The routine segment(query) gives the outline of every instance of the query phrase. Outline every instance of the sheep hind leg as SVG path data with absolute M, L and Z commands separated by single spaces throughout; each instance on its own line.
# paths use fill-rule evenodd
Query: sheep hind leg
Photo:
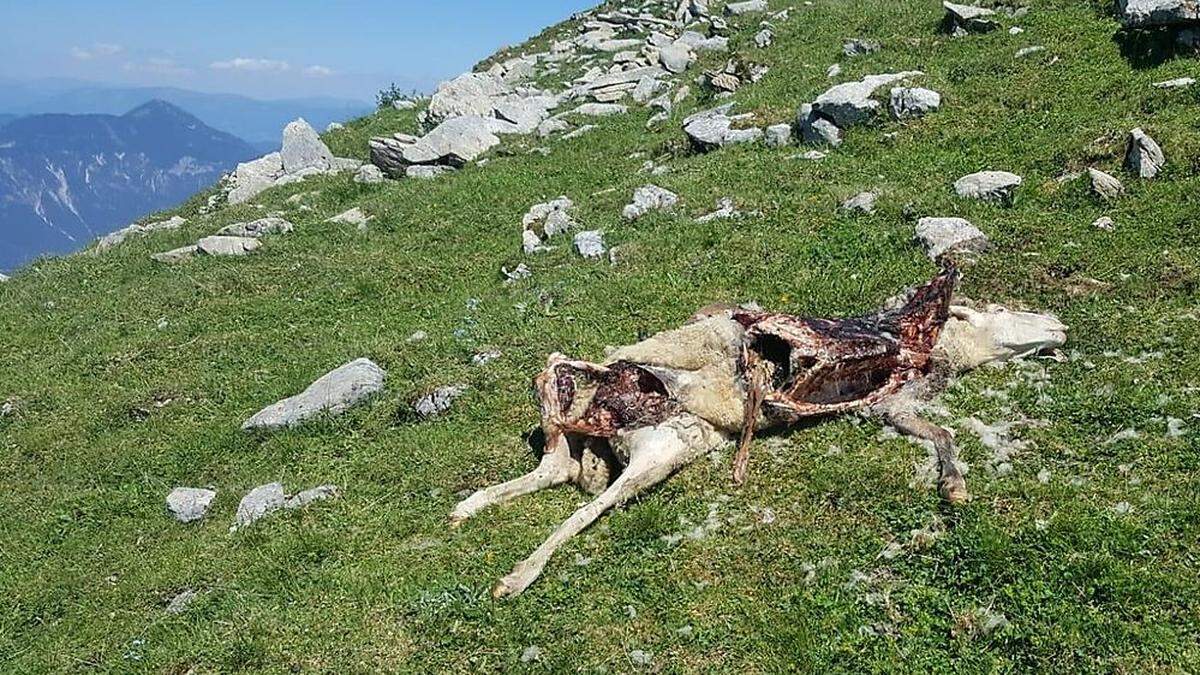
M 935 446 L 939 468 L 938 490 L 940 495 L 950 504 L 962 504 L 971 499 L 964 478 L 957 465 L 957 449 L 952 435 L 945 429 L 911 412 L 890 412 L 885 414 L 887 421 L 902 433 L 911 437 L 931 441 Z
M 560 431 L 555 431 L 547 435 L 545 452 L 538 466 L 534 471 L 512 480 L 477 491 L 456 506 L 450 516 L 451 527 L 456 527 L 485 508 L 505 503 L 522 496 L 570 482 L 578 476 L 580 467 L 579 462 L 573 458 L 566 435 Z

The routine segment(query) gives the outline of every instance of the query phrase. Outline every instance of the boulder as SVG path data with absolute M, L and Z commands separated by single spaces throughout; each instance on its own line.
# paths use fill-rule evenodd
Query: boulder
M 231 224 L 219 230 L 217 234 L 221 236 L 232 237 L 243 237 L 258 238 L 271 234 L 285 234 L 294 231 L 294 225 L 289 221 L 276 217 L 268 217 L 253 221 Z
M 724 11 L 727 16 L 737 16 L 755 13 L 767 12 L 768 8 L 768 4 L 766 0 L 747 0 L 740 2 L 735 2 L 727 4 Z
M 945 31 L 956 36 L 961 36 L 970 33 L 979 33 L 988 32 L 1000 26 L 992 17 L 996 14 L 994 10 L 977 6 L 956 4 L 947 1 L 942 3 L 946 13 L 943 24 Z
M 99 253 L 114 247 L 122 243 L 131 236 L 139 236 L 157 231 L 177 229 L 186 223 L 186 219 L 179 216 L 175 216 L 170 219 L 143 224 L 134 224 L 104 236 L 97 241 L 94 252 Z
M 168 264 L 175 264 L 188 260 L 198 252 L 198 246 L 194 245 L 190 245 L 168 251 L 151 255 L 151 259 L 157 262 Z
M 752 118 L 752 114 L 732 116 L 727 115 L 734 108 L 732 102 L 717 108 L 696 113 L 683 120 L 683 129 L 696 149 L 702 151 L 707 151 L 729 145 L 756 141 L 762 138 L 765 132 L 759 128 L 736 129 L 732 128 L 733 123 Z
M 670 210 L 678 203 L 679 199 L 676 194 L 655 185 L 646 185 L 635 190 L 632 202 L 623 209 L 623 217 L 627 220 L 635 220 L 654 210 Z
M 1167 26 L 1193 24 L 1200 22 L 1200 4 L 1194 0 L 1117 0 L 1119 19 L 1125 27 Z
M 1165 157 L 1159 145 L 1140 128 L 1135 128 L 1130 132 L 1127 144 L 1125 162 L 1128 169 L 1143 178 L 1155 178 L 1165 163 Z
M 985 250 L 989 243 L 987 236 L 965 219 L 952 217 L 926 217 L 920 219 L 916 227 L 916 236 L 923 242 L 930 258 L 936 260 L 946 253 L 961 252 L 979 252 Z
M 216 235 L 203 238 L 196 243 L 196 252 L 211 256 L 245 256 L 261 247 L 260 240 L 251 237 L 229 236 Z
M 951 317 L 944 327 L 934 354 L 960 372 L 992 363 L 1000 363 L 1058 349 L 1066 343 L 1068 328 L 1052 315 L 1010 311 L 998 305 L 989 305 L 982 311 L 959 305 L 950 308 Z
M 591 230 L 578 232 L 574 238 L 574 245 L 577 251 L 582 257 L 590 259 L 595 259 L 603 257 L 607 250 L 604 243 L 602 231 L 597 230 Z
M 385 178 L 380 168 L 372 164 L 367 164 L 362 166 L 357 170 L 353 179 L 355 183 L 368 184 L 375 184 L 384 182 Z
M 513 93 L 511 86 L 501 78 L 491 74 L 470 72 L 459 76 L 449 81 L 441 83 L 431 98 L 427 109 L 421 116 L 428 129 L 451 119 L 464 116 L 490 116 L 496 99 Z
M 228 203 L 234 205 L 246 202 L 253 198 L 273 185 L 276 179 L 283 175 L 284 171 L 281 152 L 274 152 L 252 161 L 238 164 L 232 176 L 233 187 L 228 196 Z
M 1124 192 L 1124 186 L 1117 178 L 1103 171 L 1093 168 L 1088 168 L 1088 172 L 1091 183 L 1091 189 L 1098 196 L 1105 200 L 1110 200 L 1116 198 Z
M 961 197 L 1011 204 L 1015 190 L 1022 184 L 1023 180 L 1020 176 L 1007 171 L 981 171 L 961 178 L 955 182 L 954 187 L 957 194 Z
M 929 89 L 916 87 L 897 87 L 890 90 L 889 109 L 894 119 L 899 120 L 924 116 L 940 108 L 941 96 L 938 92 Z
M 693 52 L 686 44 L 677 41 L 659 50 L 659 60 L 662 65 L 668 72 L 677 74 L 682 73 L 688 69 L 695 59 Z
M 765 142 L 768 147 L 776 148 L 791 145 L 793 134 L 792 124 L 775 124 L 767 127 L 764 132 Z
M 830 88 L 819 96 L 812 104 L 812 111 L 831 121 L 841 129 L 872 119 L 881 103 L 871 98 L 877 89 L 909 78 L 922 75 L 921 71 L 904 71 L 904 72 L 866 76 L 859 81 L 843 83 Z
M 208 489 L 184 487 L 175 487 L 166 498 L 167 509 L 179 522 L 188 523 L 196 521 L 205 517 L 212 502 L 215 498 L 216 492 Z
M 329 171 L 333 166 L 333 154 L 320 138 L 316 131 L 302 118 L 290 123 L 284 128 L 281 155 L 284 174 L 294 174 L 305 169 L 314 169 L 320 171 Z
M 816 113 L 811 104 L 805 104 L 800 107 L 797 117 L 797 123 L 800 129 L 801 137 L 805 143 L 826 144 L 833 146 L 839 146 L 842 142 L 843 132 L 838 126 L 828 119 Z
M 276 482 L 254 488 L 240 501 L 234 525 L 230 529 L 230 533 L 246 527 L 267 515 L 283 509 L 294 509 L 303 507 L 313 502 L 337 497 L 340 493 L 339 489 L 332 485 L 325 485 L 303 491 L 291 497 L 287 496 L 281 483 Z

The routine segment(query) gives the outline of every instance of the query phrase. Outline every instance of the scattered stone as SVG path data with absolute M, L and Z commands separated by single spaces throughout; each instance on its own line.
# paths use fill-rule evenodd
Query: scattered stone
M 139 236 L 157 231 L 177 229 L 186 223 L 186 219 L 179 216 L 175 216 L 170 219 L 143 224 L 134 224 L 100 238 L 97 242 L 94 251 L 99 253 L 119 245 L 131 236 Z
M 766 12 L 768 9 L 768 4 L 766 0 L 747 0 L 742 2 L 735 2 L 727 4 L 724 11 L 726 16 L 739 16 L 754 13 Z
M 961 177 L 954 185 L 955 190 L 959 197 L 971 198 L 1008 204 L 1012 203 L 1015 190 L 1022 184 L 1023 180 L 1020 176 L 1006 171 L 983 171 Z
M 837 77 L 842 73 L 842 68 L 840 64 L 835 63 L 828 67 L 826 74 L 828 78 L 832 79 Z
M 1131 504 L 1126 501 L 1116 503 L 1112 508 L 1115 513 L 1119 515 L 1126 515 L 1132 512 L 1133 508 Z
M 286 125 L 283 134 L 281 157 L 284 174 L 295 174 L 305 169 L 315 169 L 321 171 L 327 171 L 333 167 L 333 154 L 321 140 L 318 134 L 302 117 Z
M 418 400 L 414 405 L 415 413 L 422 418 L 430 418 L 439 416 L 447 411 L 455 400 L 467 391 L 468 387 L 464 385 L 451 385 L 438 388 Z
M 540 648 L 536 646 L 530 646 L 524 649 L 520 657 L 520 661 L 526 664 L 538 661 L 542 653 Z
M 337 368 L 318 379 L 303 392 L 265 408 L 241 425 L 244 430 L 259 429 L 276 429 L 295 426 L 323 414 L 338 415 L 383 389 L 387 372 L 368 359 L 360 358 Z
M 1093 168 L 1088 168 L 1088 172 L 1091 182 L 1091 188 L 1094 193 L 1103 199 L 1108 200 L 1114 199 L 1124 192 L 1124 186 L 1117 178 L 1103 171 Z
M 855 124 L 863 123 L 872 118 L 881 104 L 871 98 L 877 89 L 913 77 L 922 75 L 921 71 L 905 71 L 897 73 L 874 75 L 867 76 L 858 81 L 839 84 L 822 93 L 812 104 L 811 108 L 813 113 L 831 121 L 838 127 L 844 129 Z
M 955 4 L 947 1 L 942 3 L 946 12 L 944 23 L 944 30 L 954 36 L 961 36 L 971 33 L 984 33 L 998 28 L 999 24 L 991 17 L 996 14 L 993 10 L 976 6 Z
M 763 137 L 763 130 L 758 128 L 738 129 L 732 128 L 733 123 L 753 118 L 751 113 L 733 116 L 728 115 L 734 104 L 730 103 L 714 109 L 696 113 L 683 120 L 683 129 L 696 149 L 703 152 L 734 144 L 758 141 Z
M 1008 33 L 1011 35 L 1018 35 L 1023 33 L 1026 31 L 1022 27 L 1018 26 L 1013 26 L 1009 28 Z
M 894 119 L 899 120 L 924 116 L 939 109 L 941 102 L 941 94 L 930 89 L 914 87 L 897 87 L 890 90 L 889 110 Z
M 1139 127 L 1130 131 L 1125 159 L 1127 168 L 1136 173 L 1142 178 L 1155 178 L 1165 163 L 1165 158 L 1159 145 Z
M 255 487 L 239 503 L 234 525 L 230 529 L 230 533 L 246 527 L 267 515 L 282 509 L 294 509 L 301 508 L 315 501 L 335 498 L 341 493 L 335 485 L 325 485 L 303 491 L 291 497 L 286 496 L 283 485 L 277 482 Z
M 630 662 L 635 666 L 642 667 L 646 667 L 651 665 L 653 661 L 653 656 L 651 653 L 641 650 L 633 650 L 629 652 Z M 742 4 L 755 4 L 753 3 L 739 3 Z M 765 10 L 765 2 L 763 2 L 764 8 Z
M 774 37 L 774 31 L 769 27 L 765 27 L 756 34 L 754 40 L 757 47 L 763 49 L 770 47 L 773 43 Z
M 261 247 L 261 243 L 257 238 L 234 236 L 218 236 L 205 237 L 199 240 L 196 245 L 196 252 L 212 256 L 245 256 Z
M 953 217 L 926 217 L 920 219 L 916 227 L 916 235 L 924 244 L 931 259 L 936 260 L 946 253 L 957 252 L 980 252 L 986 249 L 989 242 L 985 234 L 965 219 Z
M 584 103 L 570 112 L 579 115 L 597 117 L 604 117 L 624 114 L 628 112 L 628 108 L 623 105 L 612 103 Z
M 329 223 L 351 225 L 355 226 L 360 230 L 365 230 L 372 217 L 368 216 L 358 207 L 355 207 L 331 217 L 325 221 Z
M 281 153 L 274 152 L 252 161 L 238 164 L 231 178 L 233 188 L 229 193 L 227 199 L 229 204 L 234 205 L 246 202 L 253 198 L 274 184 L 276 180 L 284 173 Z
M 340 493 L 339 487 L 332 485 L 323 485 L 311 489 L 305 490 L 287 499 L 284 504 L 284 508 L 289 509 L 301 508 L 316 501 L 331 499 L 338 497 Z
M 1189 77 L 1182 77 L 1154 83 L 1151 85 L 1156 88 L 1165 89 L 1188 87 L 1192 85 L 1196 82 L 1195 78 Z
M 682 73 L 688 69 L 695 60 L 695 56 L 691 49 L 684 43 L 677 41 L 659 50 L 659 60 L 661 64 L 668 72 L 676 74 Z
M 673 208 L 679 201 L 678 195 L 655 185 L 648 185 L 636 189 L 633 196 L 633 201 L 624 208 L 622 215 L 627 220 L 633 221 L 654 210 L 668 210 Z
M 431 180 L 456 170 L 453 166 L 433 165 L 415 165 L 407 167 L 405 174 L 406 178 L 422 180 Z
M 381 169 L 373 164 L 363 164 L 356 172 L 353 178 L 354 182 L 362 184 L 377 184 L 385 181 L 385 177 Z
M 1045 47 L 1040 45 L 1036 45 L 1034 46 L 1029 46 L 1019 49 L 1015 54 L 1015 58 L 1022 58 L 1031 54 L 1037 53 L 1045 50 Z
M 827 157 L 828 153 L 818 150 L 810 150 L 795 157 L 810 161 L 818 161 Z
M 855 57 L 877 51 L 882 47 L 878 42 L 859 39 L 852 39 L 843 44 L 842 52 L 847 57 Z
M 427 332 L 422 330 L 417 330 L 410 335 L 407 339 L 406 342 L 410 344 L 415 344 L 427 340 L 429 336 Z
M 498 359 L 503 355 L 501 351 L 497 349 L 492 349 L 473 354 L 471 361 L 473 366 L 484 366 Z
M 200 488 L 176 487 L 169 494 L 166 499 L 167 509 L 179 522 L 190 523 L 204 518 L 210 506 L 216 495 L 215 491 Z
M 604 244 L 602 231 L 597 230 L 591 230 L 578 232 L 574 238 L 574 245 L 578 253 L 583 257 L 589 259 L 597 259 L 603 257 L 607 250 Z
M 168 251 L 151 255 L 151 259 L 157 262 L 168 264 L 176 264 L 188 260 L 198 252 L 198 246 L 194 245 L 189 245 Z
M 259 238 L 267 235 L 291 233 L 294 229 L 294 224 L 284 219 L 276 217 L 268 217 L 253 221 L 236 223 L 223 227 L 218 231 L 216 235 L 228 237 Z
M 542 245 L 543 240 L 576 229 L 578 225 L 569 212 L 574 208 L 573 201 L 564 195 L 553 200 L 532 206 L 522 219 L 523 233 L 522 232 L 523 249 L 526 254 L 547 250 Z
M 193 589 L 185 589 L 172 598 L 165 609 L 166 613 L 175 615 L 182 614 L 195 599 L 199 594 Z
M 858 194 L 842 203 L 841 208 L 848 211 L 858 211 L 867 214 L 873 213 L 875 205 L 878 195 L 873 192 L 866 191 Z
M 788 124 L 775 124 L 767 127 L 765 131 L 765 142 L 768 147 L 775 148 L 784 147 L 790 145 L 792 141 L 793 131 L 792 125 Z
M 717 200 L 717 210 L 697 218 L 696 222 L 701 224 L 711 222 L 716 220 L 740 217 L 741 213 L 737 209 L 732 199 L 727 197 Z
M 407 99 L 397 99 L 392 102 L 392 107 L 397 110 L 411 110 L 416 108 L 417 104 L 415 101 Z
M 1115 224 L 1112 218 L 1107 216 L 1103 216 L 1093 221 L 1092 226 L 1098 229 L 1109 231 L 1115 230 Z
M 1127 27 L 1169 26 L 1200 22 L 1200 5 L 1194 0 L 1117 0 L 1117 6 L 1121 22 Z

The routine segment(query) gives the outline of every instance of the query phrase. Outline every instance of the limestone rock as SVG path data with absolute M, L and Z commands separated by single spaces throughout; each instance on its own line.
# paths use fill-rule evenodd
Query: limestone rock
M 194 245 L 189 245 L 168 251 L 151 255 L 151 259 L 157 262 L 168 264 L 174 264 L 186 261 L 198 252 L 198 246 Z
M 1200 4 L 1193 0 L 1116 0 L 1120 21 L 1127 27 L 1140 27 L 1195 24 L 1200 21 Z
M 1012 202 L 1015 190 L 1022 184 L 1023 180 L 1020 176 L 1007 171 L 983 171 L 961 177 L 954 185 L 955 191 L 960 197 L 971 198 L 1008 204 Z
M 284 129 L 281 158 L 284 174 L 294 174 L 304 169 L 316 169 L 320 171 L 327 171 L 333 167 L 333 154 L 320 138 L 316 131 L 302 118 L 288 124 Z
M 350 362 L 322 376 L 301 393 L 264 408 L 244 423 L 242 429 L 275 429 L 294 426 L 319 415 L 338 415 L 383 389 L 386 373 L 383 369 L 368 359 L 362 358 Z
M 716 205 L 717 210 L 696 218 L 696 222 L 701 224 L 726 219 L 740 217 L 741 213 L 737 209 L 732 199 L 726 197 L 718 200 Z
M 996 14 L 994 10 L 976 6 L 956 4 L 947 1 L 942 3 L 946 13 L 944 21 L 945 31 L 953 35 L 960 36 L 969 33 L 981 33 L 991 31 L 1000 26 L 992 17 Z
M 858 211 L 863 213 L 870 214 L 874 212 L 875 203 L 878 197 L 876 193 L 867 191 L 858 194 L 842 203 L 841 208 L 847 211 Z
M 881 47 L 878 42 L 860 39 L 847 40 L 843 45 L 842 52 L 847 57 L 854 57 L 878 51 Z
M 268 217 L 249 222 L 235 223 L 222 228 L 216 234 L 227 237 L 260 238 L 266 235 L 291 233 L 294 229 L 294 224 L 284 219 L 276 217 Z
M 609 103 L 586 103 L 577 107 L 570 112 L 574 114 L 595 117 L 603 117 L 624 114 L 628 112 L 628 108 L 624 105 Z
M 1049 315 L 1010 311 L 998 305 L 989 305 L 982 311 L 956 305 L 951 307 L 951 317 L 945 326 L 934 353 L 958 370 L 967 370 L 991 363 L 999 363 L 1057 349 L 1065 344 L 1067 337 L 1067 327 L 1056 318 Z
M 842 143 L 843 131 L 830 120 L 816 113 L 811 104 L 805 104 L 800 107 L 797 117 L 797 123 L 800 129 L 802 139 L 805 143 L 826 144 L 836 147 Z
M 694 147 L 701 151 L 706 151 L 734 144 L 757 141 L 763 137 L 764 131 L 758 128 L 738 129 L 732 128 L 733 123 L 752 118 L 752 114 L 728 116 L 734 104 L 726 104 L 714 109 L 700 112 L 687 117 L 683 122 L 683 129 Z
M 595 259 L 603 257 L 607 250 L 604 243 L 602 231 L 597 230 L 591 230 L 578 232 L 574 238 L 574 245 L 577 251 L 582 257 L 590 259 Z
M 890 90 L 889 109 L 893 118 L 899 120 L 909 118 L 921 117 L 939 109 L 941 102 L 941 94 L 929 89 L 916 87 L 897 87 Z
M 186 219 L 179 216 L 175 216 L 169 219 L 142 224 L 133 224 L 100 238 L 97 242 L 94 251 L 99 253 L 119 245 L 131 236 L 138 236 L 157 231 L 177 229 L 186 223 Z
M 340 494 L 339 488 L 332 485 L 325 485 L 307 490 L 290 497 L 286 495 L 282 483 L 275 482 L 254 488 L 240 501 L 234 525 L 230 528 L 231 532 L 246 527 L 267 515 L 283 509 L 294 509 L 303 507 L 315 501 L 334 498 Z
M 764 49 L 772 45 L 774 40 L 774 33 L 772 29 L 768 27 L 765 27 L 756 34 L 754 40 L 757 47 L 761 49 Z
M 1091 188 L 1095 194 L 1106 200 L 1114 199 L 1124 192 L 1124 186 L 1118 179 L 1107 173 L 1094 168 L 1089 168 L 1088 172 L 1091 182 Z
M 1188 87 L 1196 83 L 1196 79 L 1191 77 L 1181 77 L 1164 81 L 1156 82 L 1152 84 L 1153 87 L 1161 89 L 1171 89 Z
M 672 209 L 679 201 L 678 195 L 655 185 L 648 185 L 636 189 L 633 196 L 633 201 L 625 207 L 622 214 L 625 219 L 632 221 L 642 217 L 651 211 Z
M 539 124 L 537 131 L 538 136 L 545 138 L 557 132 L 567 131 L 571 125 L 564 120 L 555 118 L 551 118 L 546 120 Z
M 926 217 L 920 219 L 916 227 L 916 235 L 924 244 L 930 258 L 936 260 L 946 253 L 955 252 L 978 252 L 983 250 L 990 244 L 986 235 L 965 219 L 953 217 Z
M 566 196 L 561 196 L 553 200 L 543 203 L 533 205 L 523 217 L 522 226 L 525 233 L 532 233 L 536 239 L 536 244 L 528 235 L 523 235 L 525 243 L 525 253 L 531 253 L 538 249 L 543 238 L 548 238 L 574 230 L 578 227 L 570 212 L 574 207 L 573 201 Z
M 470 72 L 459 76 L 449 81 L 441 83 L 431 98 L 427 109 L 423 115 L 423 120 L 429 129 L 453 118 L 465 116 L 490 116 L 496 99 L 512 93 L 512 87 L 501 78 L 490 74 Z
M 353 179 L 355 183 L 368 184 L 375 184 L 384 182 L 385 178 L 381 169 L 373 164 L 365 164 L 357 170 Z
M 678 41 L 660 49 L 659 54 L 659 60 L 662 65 L 668 72 L 677 74 L 682 73 L 691 65 L 695 58 L 691 49 L 685 44 Z
M 1139 127 L 1130 131 L 1127 146 L 1125 162 L 1128 169 L 1143 178 L 1155 178 L 1165 163 L 1165 157 L 1159 145 Z
M 356 226 L 360 230 L 365 230 L 371 217 L 366 215 L 360 207 L 354 207 L 327 219 L 326 222 L 337 224 L 343 224 Z
M 196 245 L 196 252 L 211 256 L 244 256 L 258 249 L 261 245 L 259 240 L 251 237 L 225 236 L 208 236 L 199 240 Z
M 232 176 L 233 187 L 228 196 L 228 203 L 234 205 L 246 202 L 273 185 L 276 179 L 283 175 L 284 171 L 281 153 L 274 152 L 252 161 L 238 164 Z
M 455 170 L 453 166 L 433 165 L 415 165 L 407 167 L 405 174 L 407 178 L 428 180 L 437 178 L 447 173 L 453 172 Z
M 468 387 L 464 385 L 451 385 L 438 388 L 418 400 L 414 405 L 415 413 L 422 418 L 429 418 L 436 417 L 446 412 L 457 398 L 467 391 Z
M 175 487 L 166 498 L 167 509 L 179 522 L 188 523 L 196 521 L 205 517 L 212 502 L 215 498 L 217 492 L 207 489 L 183 487 Z
M 768 8 L 768 3 L 764 0 L 747 0 L 742 2 L 735 2 L 727 4 L 724 11 L 727 16 L 737 16 L 755 13 L 767 12 Z
M 877 89 L 910 78 L 922 75 L 921 71 L 904 71 L 904 72 L 866 76 L 859 81 L 843 83 L 830 88 L 819 96 L 812 104 L 812 111 L 829 120 L 842 129 L 869 120 L 880 107 L 880 103 L 871 98 Z

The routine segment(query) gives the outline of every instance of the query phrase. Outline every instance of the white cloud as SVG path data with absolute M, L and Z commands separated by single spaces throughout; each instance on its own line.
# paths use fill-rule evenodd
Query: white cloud
M 334 75 L 335 71 L 327 67 L 319 65 L 312 65 L 304 69 L 304 75 L 312 77 L 326 77 Z
M 70 51 L 71 56 L 78 60 L 89 60 L 117 55 L 123 51 L 123 46 L 109 43 L 95 43 L 91 47 L 87 48 L 76 46 L 72 47 Z
M 217 70 L 233 70 L 249 72 L 282 72 L 290 69 L 290 64 L 285 61 L 266 59 L 238 57 L 223 61 L 218 61 L 210 64 L 210 68 Z

